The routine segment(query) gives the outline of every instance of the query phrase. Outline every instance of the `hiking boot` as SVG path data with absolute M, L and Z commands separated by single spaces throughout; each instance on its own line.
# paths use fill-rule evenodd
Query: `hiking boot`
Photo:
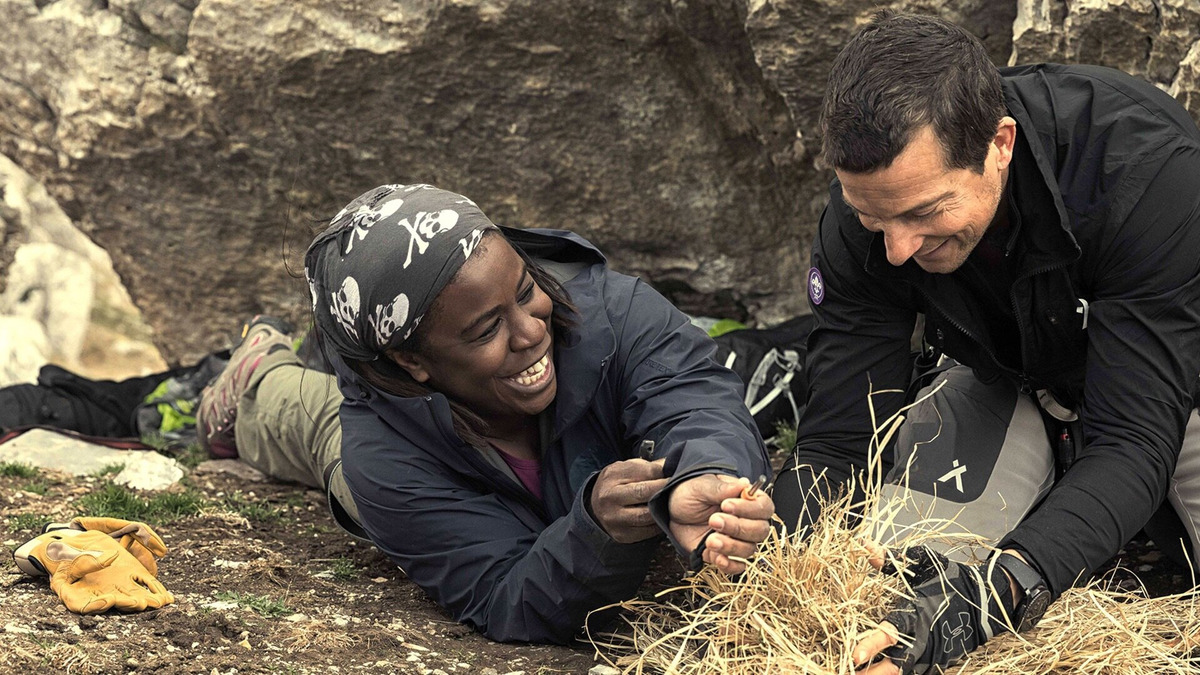
M 291 349 L 292 339 L 286 334 L 292 330 L 290 326 L 281 320 L 269 317 L 257 316 L 243 325 L 241 342 L 233 349 L 228 363 L 224 370 L 202 393 L 196 416 L 198 437 L 202 447 L 214 458 L 234 458 L 238 456 L 234 432 L 238 401 L 248 386 L 256 369 L 267 354 L 282 349 Z

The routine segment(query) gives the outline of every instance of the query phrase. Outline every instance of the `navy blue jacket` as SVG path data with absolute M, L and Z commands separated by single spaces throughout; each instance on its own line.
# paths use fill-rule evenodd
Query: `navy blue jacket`
M 986 316 L 955 274 L 928 274 L 911 261 L 895 268 L 886 261 L 882 236 L 865 230 L 842 198 L 835 181 L 811 255 L 825 282 L 808 351 L 809 403 L 799 429 L 795 463 L 827 469 L 830 479 L 841 480 L 865 465 L 870 426 L 866 401 L 869 380 L 876 391 L 906 388 L 911 373 L 910 338 L 918 312 L 925 316 L 925 339 L 963 364 L 1009 377 L 1027 390 L 1048 389 L 1080 412 L 1084 435 L 1083 449 L 1045 500 L 1002 542 L 1026 551 L 1058 594 L 1107 560 L 1140 529 L 1164 499 L 1178 457 L 1187 417 L 1195 406 L 1200 373 L 1200 132 L 1181 106 L 1156 87 L 1114 70 L 1087 66 L 1038 65 L 1002 69 L 1007 107 L 1019 130 L 1009 177 L 1016 233 L 1006 245 L 1015 273 L 1008 294 L 1010 318 Z M 987 327 L 998 321 L 1014 322 L 1020 345 L 999 345 Z M 900 395 L 875 399 L 877 419 L 886 420 L 902 403 Z M 1000 352 L 1018 355 L 1019 364 L 997 357 Z
M 557 230 L 506 230 L 506 236 L 536 259 L 575 264 L 576 274 L 562 284 L 579 310 L 575 328 L 555 339 L 558 392 L 542 450 L 542 501 L 537 500 L 495 457 L 465 444 L 454 431 L 446 397 L 404 398 L 383 394 L 362 382 L 341 362 L 334 364 L 345 400 L 340 412 L 343 435 L 343 471 L 365 528 L 374 543 L 439 605 L 492 640 L 566 643 L 578 632 L 589 610 L 632 597 L 644 578 L 659 538 L 632 544 L 616 543 L 598 526 L 584 505 L 596 472 L 610 463 L 635 457 L 642 440 L 651 438 L 672 482 L 651 504 L 659 523 L 665 522 L 665 495 L 678 481 L 707 472 L 754 477 L 768 470 L 765 447 L 743 402 L 739 379 L 714 360 L 715 344 L 665 299 L 640 280 L 608 270 L 602 255 L 581 237 Z

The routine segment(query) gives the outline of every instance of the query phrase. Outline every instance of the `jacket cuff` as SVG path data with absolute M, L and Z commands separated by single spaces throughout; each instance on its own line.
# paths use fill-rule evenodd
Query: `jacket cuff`
M 738 472 L 736 468 L 728 464 L 720 463 L 695 465 L 673 475 L 666 486 L 650 499 L 649 506 L 650 512 L 656 523 L 664 532 L 680 557 L 688 559 L 693 551 L 683 548 L 670 532 L 670 524 L 669 501 L 675 487 L 688 480 L 702 475 L 713 474 L 723 474 L 738 478 Z
M 1051 598 L 1056 599 L 1070 587 L 1070 582 L 1063 584 L 1057 581 L 1047 574 L 1046 569 L 1038 562 L 1039 556 L 1038 552 L 1047 550 L 1042 541 L 1038 535 L 1015 531 L 998 543 L 996 548 L 1000 550 L 1014 549 L 1020 552 L 1026 563 L 1039 573 L 1051 592 Z
M 613 539 L 598 522 L 592 512 L 590 504 L 592 491 L 600 472 L 596 472 L 589 477 L 577 495 L 571 514 L 571 529 L 579 540 L 585 542 L 595 553 L 594 559 L 597 568 L 610 568 L 614 560 L 628 561 L 640 559 L 638 555 L 631 555 L 631 552 L 645 550 L 652 554 L 659 540 L 657 536 L 641 541 L 632 543 L 620 543 Z

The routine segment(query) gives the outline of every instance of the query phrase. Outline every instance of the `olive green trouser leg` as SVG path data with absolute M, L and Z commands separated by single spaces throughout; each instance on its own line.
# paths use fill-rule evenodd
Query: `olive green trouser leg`
M 342 436 L 338 412 L 342 399 L 334 377 L 305 367 L 292 351 L 280 350 L 265 356 L 253 374 L 249 385 L 239 401 L 235 429 L 239 458 L 265 474 L 279 480 L 295 482 L 324 491 L 323 472 L 328 464 L 340 457 Z M 329 491 L 354 520 L 358 521 L 357 509 L 339 468 L 331 475 Z

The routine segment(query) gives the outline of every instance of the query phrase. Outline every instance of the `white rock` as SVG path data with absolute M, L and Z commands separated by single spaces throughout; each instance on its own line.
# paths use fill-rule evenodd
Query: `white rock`
M 123 470 L 114 477 L 113 481 L 135 489 L 152 490 L 164 489 L 176 483 L 183 475 L 183 469 L 175 460 L 151 451 L 119 450 L 90 443 L 64 435 L 41 429 L 33 429 L 4 444 L 5 461 L 27 463 L 41 468 L 57 470 L 78 476 L 90 475 L 114 464 L 124 465 Z

